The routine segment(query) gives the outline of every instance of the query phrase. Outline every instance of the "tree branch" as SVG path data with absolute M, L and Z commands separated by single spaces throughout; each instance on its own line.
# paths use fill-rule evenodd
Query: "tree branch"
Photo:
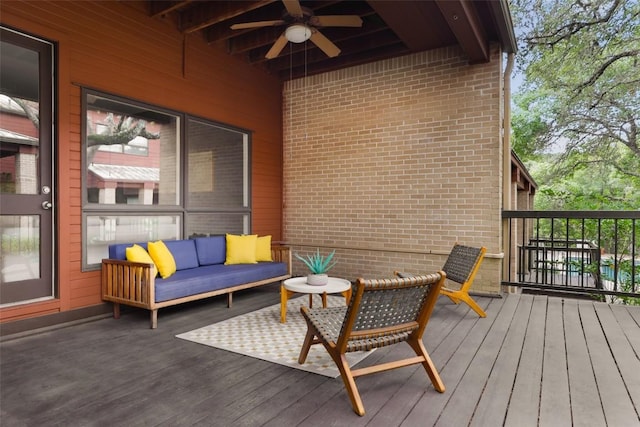
M 630 50 L 632 51 L 622 52 L 617 54 L 611 57 L 606 61 L 592 74 L 590 78 L 576 87 L 576 96 L 580 94 L 585 88 L 594 84 L 610 66 L 620 59 L 630 57 L 634 57 L 640 55 L 640 50 Z
M 545 45 L 549 47 L 553 47 L 561 41 L 570 37 L 585 28 L 608 22 L 616 11 L 620 4 L 620 0 L 615 0 L 611 7 L 603 17 L 589 21 L 581 21 L 571 22 L 558 28 L 556 31 L 548 35 L 535 36 L 524 39 L 530 44 L 537 45 Z M 549 41 L 545 41 L 545 39 L 552 39 Z
M 28 102 L 22 99 L 14 97 L 11 97 L 11 100 L 17 104 L 22 108 L 25 113 L 27 117 L 34 125 L 36 129 L 39 129 L 39 117 L 38 110 L 33 108 Z
M 95 134 L 87 135 L 87 147 L 91 147 L 99 145 L 107 145 L 128 144 L 130 141 L 139 136 L 149 139 L 160 139 L 160 133 L 152 133 L 146 130 L 146 122 L 143 120 L 137 120 L 133 126 L 133 118 L 128 116 L 121 116 L 117 126 L 113 121 L 113 115 L 109 114 L 106 120 L 108 132 L 101 134 Z

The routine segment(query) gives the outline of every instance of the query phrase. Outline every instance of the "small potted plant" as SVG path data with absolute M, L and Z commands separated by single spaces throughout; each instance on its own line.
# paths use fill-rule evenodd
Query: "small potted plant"
M 317 249 L 316 253 L 305 257 L 295 254 L 294 255 L 306 265 L 310 272 L 307 277 L 307 284 L 320 286 L 328 284 L 328 272 L 336 263 L 337 261 L 331 262 L 335 253 L 335 250 L 325 257 L 320 254 L 319 249 Z

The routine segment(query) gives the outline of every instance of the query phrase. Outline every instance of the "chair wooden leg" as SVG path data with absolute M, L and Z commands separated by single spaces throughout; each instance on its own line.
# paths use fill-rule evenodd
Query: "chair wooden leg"
M 307 328 L 307 332 L 299 355 L 298 362 L 300 364 L 304 364 L 311 346 L 314 342 L 315 333 L 313 329 L 308 324 Z
M 484 311 L 475 301 L 468 293 L 460 291 L 452 291 L 448 289 L 442 289 L 441 294 L 445 295 L 452 301 L 456 304 L 458 304 L 461 302 L 465 302 L 472 309 L 482 318 L 486 317 L 486 313 Z
M 466 295 L 463 299 L 463 301 L 469 305 L 479 316 L 483 318 L 486 317 L 486 313 L 484 311 L 470 296 Z
M 416 340 L 414 339 L 409 339 L 407 342 L 412 348 L 418 356 L 424 357 L 422 364 L 433 385 L 435 390 L 441 393 L 445 392 L 445 386 L 440 377 L 421 339 Z
M 365 410 L 354 379 L 347 361 L 345 354 L 340 354 L 334 349 L 330 349 L 325 344 L 325 347 L 338 367 L 341 376 L 353 408 L 354 412 L 360 416 L 364 416 Z
M 458 298 L 451 293 L 447 292 L 442 292 L 442 294 L 446 295 L 453 303 L 457 305 L 458 304 L 462 301 L 460 300 L 462 299 Z

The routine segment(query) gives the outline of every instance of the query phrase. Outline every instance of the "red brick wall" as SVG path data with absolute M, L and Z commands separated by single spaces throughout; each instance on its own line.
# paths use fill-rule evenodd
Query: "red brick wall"
M 252 150 L 253 231 L 260 234 L 272 234 L 275 240 L 281 239 L 282 197 L 282 85 L 277 79 L 229 55 L 220 48 L 206 44 L 199 35 L 181 35 L 172 23 L 149 17 L 140 3 L 115 1 L 31 1 L 27 2 L 1 1 L 0 18 L 3 24 L 57 43 L 58 64 L 57 138 L 58 142 L 57 187 L 57 265 L 59 300 L 0 310 L 0 321 L 30 317 L 100 304 L 100 272 L 81 272 L 81 152 L 80 129 L 81 120 L 80 91 L 83 86 L 247 129 L 253 131 Z

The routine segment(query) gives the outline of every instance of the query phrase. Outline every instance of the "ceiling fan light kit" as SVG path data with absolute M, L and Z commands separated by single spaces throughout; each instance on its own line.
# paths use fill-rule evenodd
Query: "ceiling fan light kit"
M 301 24 L 295 24 L 290 26 L 286 29 L 285 34 L 287 40 L 293 43 L 301 43 L 307 41 L 311 37 L 312 33 L 310 28 L 305 25 Z

